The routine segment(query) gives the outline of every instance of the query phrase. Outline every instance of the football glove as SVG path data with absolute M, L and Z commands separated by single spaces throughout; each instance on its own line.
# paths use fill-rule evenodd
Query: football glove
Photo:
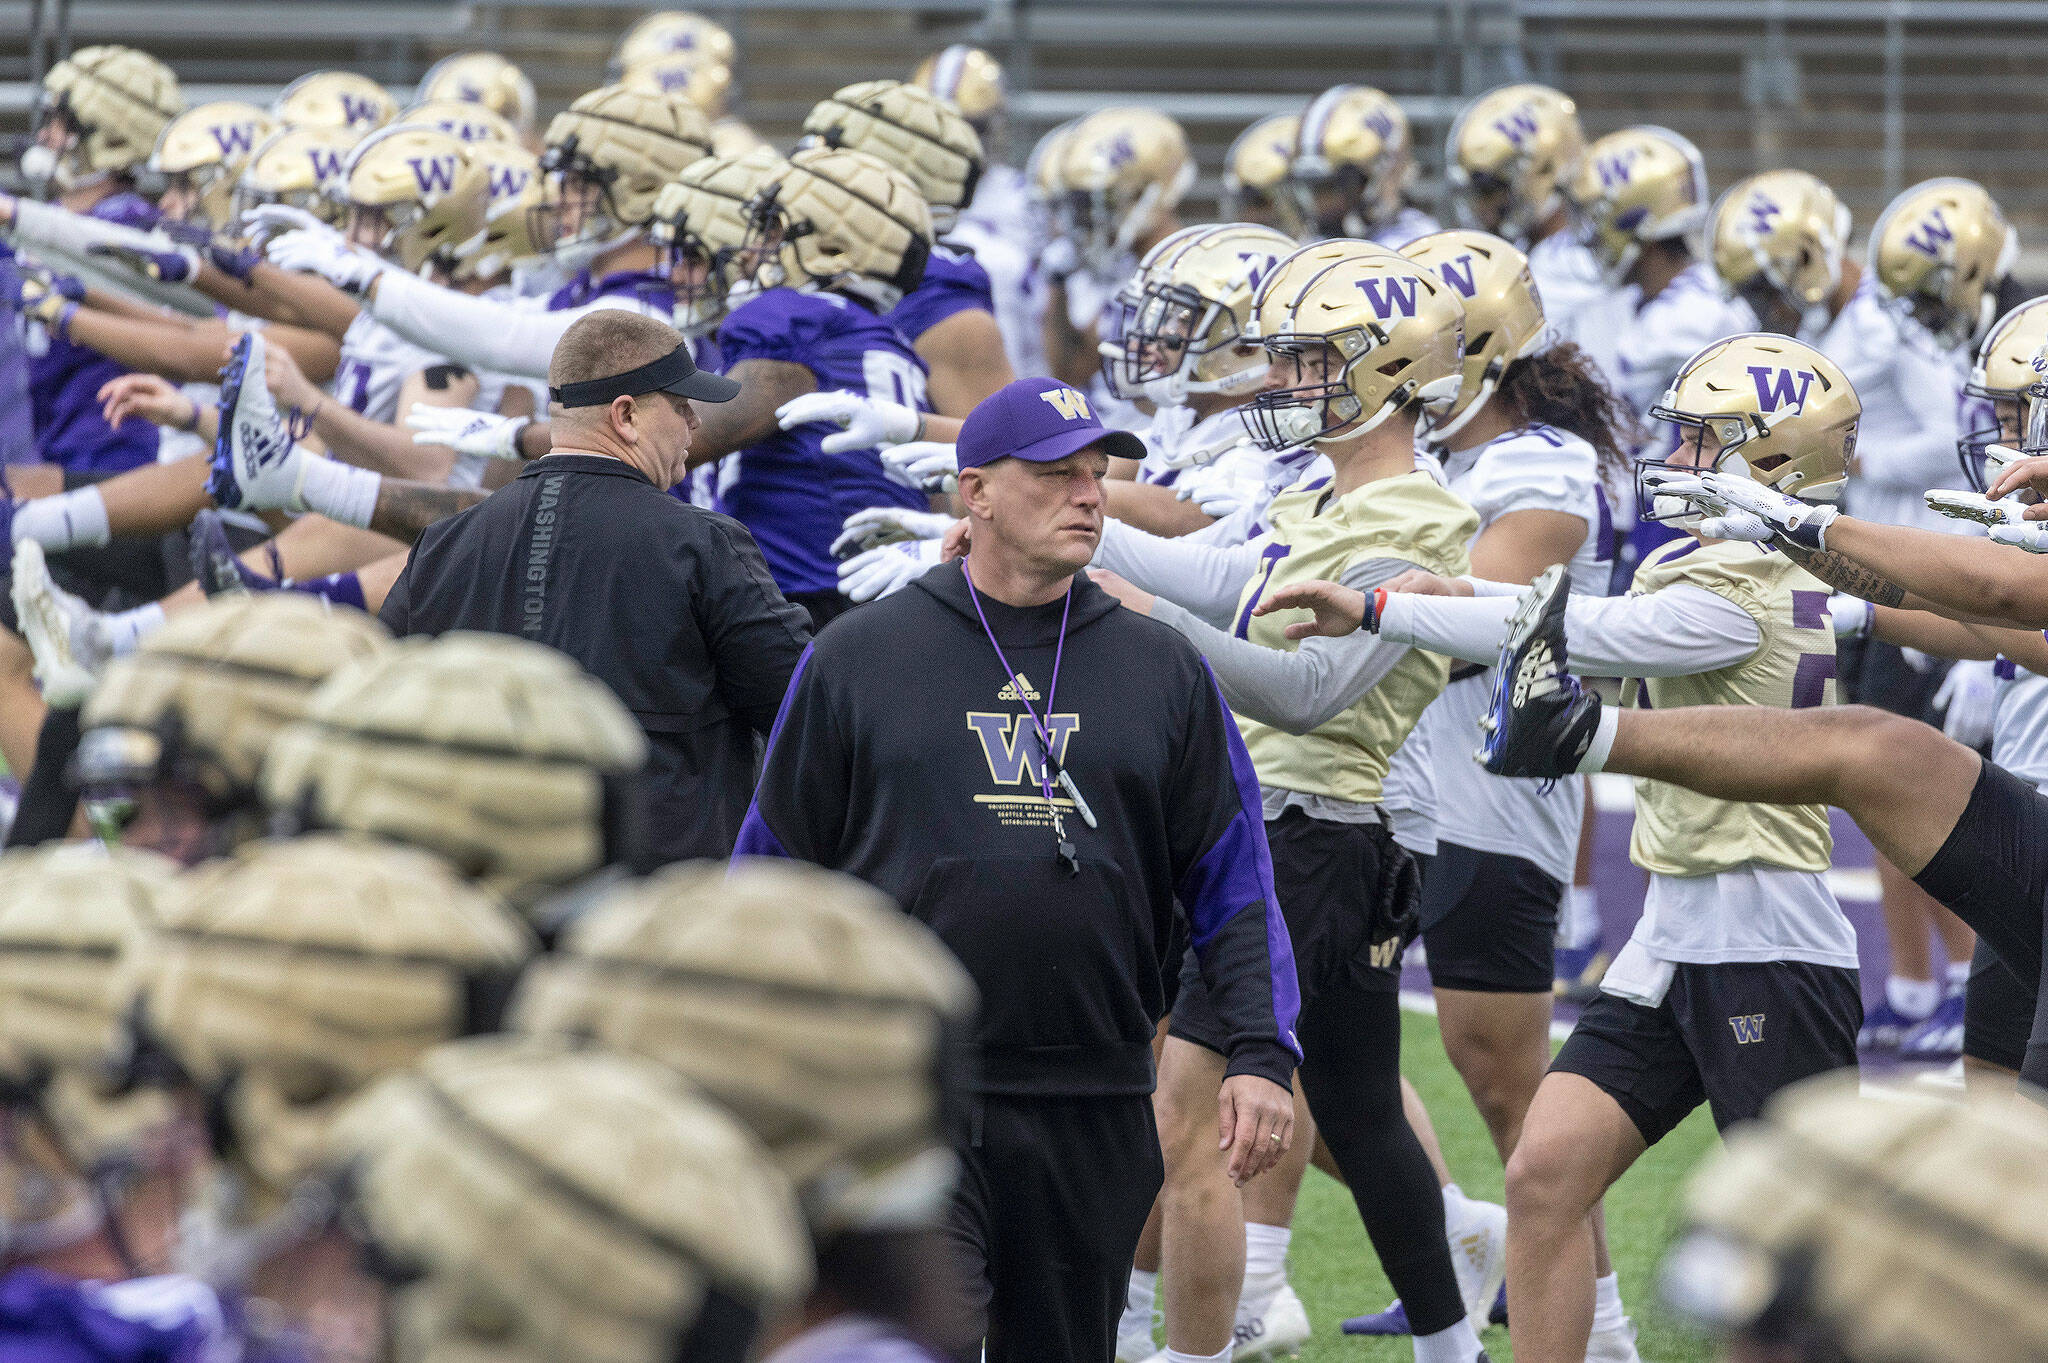
M 98 242 L 88 247 L 88 254 L 106 260 L 144 278 L 167 283 L 188 282 L 197 271 L 200 257 L 198 250 L 189 245 L 174 245 L 161 250 L 154 250 L 118 242 Z
M 1840 513 L 1831 505 L 1803 502 L 1741 475 L 1654 468 L 1645 472 L 1644 483 L 1657 495 L 1672 497 L 1691 503 L 1704 516 L 1698 528 L 1703 536 L 1716 539 L 1753 541 L 1780 540 L 1808 550 L 1823 550 L 1825 529 Z
M 955 444 L 930 441 L 912 441 L 882 449 L 879 456 L 885 472 L 892 480 L 911 488 L 930 493 L 948 493 L 957 490 L 957 453 Z
M 775 416 L 784 431 L 808 424 L 828 424 L 843 427 L 839 433 L 826 436 L 821 443 L 822 452 L 833 454 L 905 444 L 918 439 L 923 423 L 922 414 L 906 405 L 844 391 L 806 393 L 779 407 Z
M 525 458 L 520 449 L 520 435 L 535 418 L 528 416 L 504 416 L 474 409 L 456 408 L 415 403 L 406 415 L 406 424 L 413 432 L 414 443 L 449 447 L 459 454 L 517 461 Z
M 1220 520 L 1256 504 L 1265 487 L 1264 475 L 1223 464 L 1213 464 L 1188 471 L 1176 483 L 1174 488 L 1176 499 L 1193 502 L 1205 515 Z
M 2023 519 L 2023 506 L 2012 499 L 1991 499 L 1980 493 L 1945 489 L 1932 489 L 1923 494 L 1929 508 L 1944 516 L 1988 526 L 2022 523 Z
M 277 237 L 291 231 L 303 231 L 332 236 L 338 241 L 344 240 L 340 232 L 307 210 L 286 204 L 265 204 L 250 209 L 242 215 L 242 226 L 254 244 L 260 247 Z
M 2033 553 L 2048 553 L 2048 521 L 2026 521 L 2021 523 L 1993 525 L 1988 529 L 1987 535 L 1994 542 L 2020 548 Z
M 838 564 L 839 591 L 857 604 L 870 601 L 890 594 L 939 564 L 941 555 L 941 540 L 928 539 L 907 543 L 893 543 L 867 550 Z
M 6 301 L 23 317 L 59 335 L 65 334 L 68 315 L 85 298 L 85 285 L 77 277 L 55 273 L 38 265 L 32 265 L 17 259 L 15 280 Z
M 939 541 L 955 521 L 951 516 L 896 507 L 871 507 L 854 513 L 846 518 L 842 531 L 830 547 L 831 556 L 837 557 L 906 541 Z
M 1933 699 L 1933 705 L 1944 710 L 1943 729 L 1947 735 L 1968 747 L 1980 747 L 1991 739 L 1997 692 L 1993 661 L 1963 660 L 1952 665 Z
M 301 229 L 287 232 L 269 242 L 264 251 L 269 262 L 278 268 L 317 275 L 344 292 L 359 297 L 367 293 L 374 281 L 387 267 L 381 260 L 348 246 L 341 238 L 330 232 L 317 233 Z
M 1875 607 L 1873 603 L 1844 593 L 1833 593 L 1827 601 L 1833 631 L 1837 640 L 1853 640 L 1868 636 L 1873 623 Z

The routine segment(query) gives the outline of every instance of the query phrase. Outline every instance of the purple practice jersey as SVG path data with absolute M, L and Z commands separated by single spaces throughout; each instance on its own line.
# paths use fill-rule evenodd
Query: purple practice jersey
M 738 468 L 723 491 L 723 510 L 743 522 L 753 534 L 779 587 L 788 595 L 837 591 L 838 579 L 829 548 L 850 514 L 869 507 L 891 506 L 928 510 L 928 498 L 887 478 L 874 450 L 824 454 L 820 442 L 837 428 L 810 423 L 772 436 L 739 452 Z M 738 306 L 723 322 L 716 338 L 728 373 L 750 358 L 801 364 L 814 375 L 819 391 L 849 391 L 926 410 L 926 367 L 897 329 L 856 301 L 837 295 L 775 288 Z
M 28 359 L 28 383 L 35 437 L 42 461 L 61 465 L 67 472 L 104 477 L 155 461 L 159 443 L 158 428 L 141 418 L 132 418 L 117 428 L 108 426 L 102 416 L 97 394 L 106 383 L 130 371 L 94 349 L 52 335 L 40 327 L 28 327 L 23 333 Z M 109 197 L 89 211 L 90 217 L 140 228 L 152 226 L 157 216 L 155 208 L 136 195 L 124 193 Z
M 978 309 L 993 314 L 994 306 L 991 279 L 970 251 L 942 244 L 934 245 L 920 285 L 904 297 L 885 319 L 915 346 L 925 332 L 960 311 Z
M 210 1290 L 189 1279 L 145 1279 L 114 1285 L 74 1281 L 37 1269 L 23 1267 L 0 1278 L 0 1363 L 191 1363 L 240 1353 L 227 1353 L 226 1324 L 221 1307 Z
M 629 297 L 651 313 L 673 313 L 674 291 L 668 272 L 656 270 L 612 272 L 595 279 L 586 268 L 548 298 L 548 310 L 557 311 L 583 307 L 599 299 Z

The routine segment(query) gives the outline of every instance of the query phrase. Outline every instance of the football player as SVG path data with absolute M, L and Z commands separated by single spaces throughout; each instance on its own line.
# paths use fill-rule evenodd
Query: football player
M 1862 275 L 1861 265 L 1846 258 L 1851 222 L 1849 210 L 1823 181 L 1803 171 L 1781 170 L 1749 177 L 1726 190 L 1714 208 L 1708 229 L 1709 255 L 1725 296 L 1747 303 L 1762 328 L 1816 344 L 1856 295 Z
M 1438 230 L 1439 224 L 1407 200 L 1414 172 L 1412 141 L 1407 115 L 1397 102 L 1380 90 L 1363 85 L 1339 85 L 1313 98 L 1301 112 L 1286 183 L 1314 237 L 1364 239 L 1395 250 L 1418 237 Z
M 946 1227 L 959 1170 L 946 1123 L 965 1102 L 960 1088 L 975 1007 L 973 982 L 937 936 L 862 881 L 801 864 L 755 859 L 677 866 L 606 891 L 579 913 L 550 959 L 527 972 L 507 1012 L 514 1031 L 581 1038 L 660 1063 L 749 1124 L 795 1187 L 817 1250 L 819 1287 L 801 1311 L 767 1323 L 769 1344 L 816 1363 L 855 1363 L 974 1352 L 981 1340 L 965 1337 Z
M 928 366 L 931 406 L 935 412 L 964 418 L 980 401 L 1013 379 L 995 316 L 991 279 L 970 251 L 948 243 L 987 164 L 976 130 L 947 103 L 919 86 L 873 80 L 842 89 L 813 108 L 804 123 L 805 142 L 868 152 L 907 175 L 927 201 L 936 238 L 921 281 L 886 316 Z
M 1949 457 L 1968 422 L 1962 391 L 1970 372 L 1972 345 L 1991 322 L 2000 288 L 2017 255 L 2017 236 L 1984 188 L 1968 180 L 1940 179 L 1913 186 L 1892 200 L 1869 237 L 1863 287 L 1817 344 L 1847 372 L 1868 410 L 1856 473 L 1846 499 L 1859 519 L 1948 531 L 1963 529 L 1931 512 L 1922 497 L 1926 489 L 1967 486 Z M 1873 1048 L 1888 1050 L 1941 1007 L 1944 994 L 1959 999 L 1972 949 L 1969 933 L 1881 855 L 1877 862 L 1891 959 L 1885 997 L 1867 1019 L 1864 1041 Z M 1914 718 L 1935 721 L 1934 698 L 1946 681 L 1945 667 L 1880 640 L 1866 641 L 1845 679 L 1850 699 Z M 1936 980 L 1932 947 L 1939 937 L 1953 973 L 1947 981 Z
M 271 106 L 271 115 L 288 128 L 308 127 L 347 130 L 361 138 L 390 124 L 399 112 L 396 100 L 376 80 L 352 71 L 330 70 L 305 74 L 288 84 Z
M 1227 152 L 1221 178 L 1220 211 L 1225 221 L 1246 222 L 1274 228 L 1299 241 L 1305 234 L 1305 220 L 1286 180 L 1300 127 L 1299 114 L 1275 114 L 1248 126 L 1233 142 Z
M 685 10 L 662 10 L 648 13 L 623 34 L 610 59 L 607 72 L 616 80 L 628 71 L 661 58 L 680 57 L 698 63 L 733 68 L 737 48 L 729 30 L 700 14 Z
M 1467 1313 L 1491 1302 L 1467 1303 L 1451 1261 L 1436 1176 L 1402 1109 L 1396 992 L 1401 950 L 1414 928 L 1418 874 L 1379 807 L 1390 757 L 1446 680 L 1443 661 L 1409 650 L 1281 646 L 1279 631 L 1250 633 L 1251 610 L 1277 583 L 1333 571 L 1373 587 L 1412 567 L 1462 574 L 1476 516 L 1415 462 L 1416 424 L 1453 404 L 1460 380 L 1463 306 L 1438 274 L 1388 252 L 1339 240 L 1294 251 L 1259 285 L 1256 332 L 1273 360 L 1263 387 L 1242 410 L 1255 439 L 1270 451 L 1311 444 L 1330 460 L 1334 477 L 1300 482 L 1266 508 L 1267 534 L 1228 550 L 1155 536 L 1107 521 L 1093 577 L 1127 606 L 1169 623 L 1201 648 L 1236 713 L 1260 779 L 1280 901 L 1296 945 L 1301 991 L 1302 1090 L 1321 1137 L 1354 1190 L 1360 1215 L 1414 1322 L 1416 1357 L 1426 1363 L 1484 1357 Z M 1157 1105 L 1168 1171 L 1162 1209 L 1166 1276 L 1227 1283 L 1244 1273 L 1236 1248 L 1246 1212 L 1215 1151 L 1204 1097 L 1221 1079 L 1223 1041 L 1200 981 L 1185 972 L 1161 1058 Z M 1167 1358 L 1209 1357 L 1232 1346 L 1234 1294 L 1224 1291 L 1168 1318 Z
M 422 78 L 415 93 L 418 101 L 458 101 L 476 103 L 510 124 L 518 142 L 537 154 L 536 96 L 531 80 L 519 67 L 496 52 L 480 51 L 454 54 L 437 61 Z
M 1551 325 L 1562 327 L 1577 308 L 1601 291 L 1601 270 L 1573 225 L 1568 192 L 1583 168 L 1586 142 L 1574 101 L 1559 91 L 1541 85 L 1519 84 L 1488 90 L 1459 114 L 1446 138 L 1445 171 L 1453 205 L 1461 224 L 1501 236 L 1525 252 Z
M 1668 785 L 1639 783 L 1632 859 L 1651 873 L 1649 900 L 1633 935 L 1537 1091 L 1508 1164 L 1510 1326 L 1519 1357 L 1580 1363 L 1595 1331 L 1617 1325 L 1591 1288 L 1591 1211 L 1606 1187 L 1704 1100 L 1721 1128 L 1752 1117 L 1776 1088 L 1827 1069 L 1854 1066 L 1861 1010 L 1854 932 L 1826 884 L 1832 838 L 1820 803 L 1746 804 L 1707 800 Z M 1730 466 L 1818 508 L 1841 494 L 1860 410 L 1846 378 L 1816 350 L 1788 339 L 1757 333 L 1714 344 L 1686 364 L 1654 415 L 1682 426 L 1684 440 L 1670 460 L 1641 460 L 1656 514 L 1680 519 L 1692 536 L 1655 552 L 1637 572 L 1630 596 L 1609 600 L 1571 595 L 1563 568 L 1548 569 L 1527 593 L 1458 600 L 1394 593 L 1342 595 L 1380 635 L 1473 661 L 1504 658 L 1489 711 L 1528 680 L 1520 660 L 1537 638 L 1554 642 L 1569 619 L 1577 669 L 1637 679 L 1650 707 L 1689 703 L 1745 713 L 1760 704 L 1830 705 L 1834 686 L 1834 634 L 1819 583 L 1787 556 L 1737 537 L 1656 489 L 1656 474 Z M 1266 611 L 1317 606 L 1318 621 L 1288 627 L 1300 637 L 1345 624 L 1326 618 L 1335 590 L 1318 584 L 1269 596 Z M 1524 775 L 1520 767 L 1492 759 L 1500 737 L 1488 743 L 1488 771 Z

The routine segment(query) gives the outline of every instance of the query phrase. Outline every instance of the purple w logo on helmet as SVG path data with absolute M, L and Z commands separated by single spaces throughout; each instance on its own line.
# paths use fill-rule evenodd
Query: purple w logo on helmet
M 1540 129 L 1532 105 L 1519 105 L 1494 122 L 1494 129 L 1518 149 Z
M 1632 149 L 1598 158 L 1596 165 L 1602 188 L 1606 189 L 1628 184 L 1631 179 L 1633 161 L 1636 157 Z
M 1931 258 L 1940 258 L 1942 247 L 1954 243 L 1954 232 L 1946 222 L 1942 208 L 1937 206 L 1929 210 L 1926 216 L 1905 238 L 1906 246 Z
M 453 189 L 457 168 L 456 157 L 440 156 L 407 158 L 407 163 L 415 175 L 417 183 L 423 193 L 446 192 Z
M 255 140 L 256 126 L 250 123 L 213 124 L 209 130 L 224 158 L 248 153 L 252 148 Z
M 370 98 L 343 93 L 339 97 L 345 124 L 350 127 L 377 122 L 381 111 L 378 102 Z
M 523 167 L 515 166 L 487 167 L 489 197 L 496 199 L 510 198 L 523 192 L 532 178 L 532 173 Z
M 1138 154 L 1133 140 L 1128 133 L 1121 133 L 1111 142 L 1106 150 L 1106 161 L 1111 168 L 1121 168 L 1135 161 Z
M 331 149 L 316 147 L 310 147 L 308 151 L 309 160 L 315 175 L 319 180 L 324 181 L 338 177 L 342 170 L 345 158 L 344 153 Z
M 1745 207 L 1749 218 L 1749 230 L 1754 236 L 1761 237 L 1766 236 L 1773 230 L 1776 219 L 1784 213 L 1782 207 L 1762 193 L 1752 194 Z
M 1364 126 L 1381 138 L 1384 143 L 1392 141 L 1395 131 L 1395 125 L 1392 116 L 1386 109 L 1376 107 L 1366 112 L 1363 118 Z
M 1413 278 L 1390 277 L 1382 278 L 1373 277 L 1356 280 L 1355 284 L 1367 297 L 1377 317 L 1382 320 L 1392 320 L 1396 312 L 1403 318 L 1413 318 L 1416 313 L 1416 303 L 1420 281 Z
M 1436 269 L 1439 275 L 1465 298 L 1470 299 L 1476 296 L 1476 269 L 1474 256 L 1469 252 L 1452 259 L 1447 259 L 1437 263 Z
M 1809 370 L 1798 370 L 1777 366 L 1753 365 L 1746 368 L 1755 385 L 1760 411 L 1775 412 L 1791 408 L 1801 408 L 1816 374 Z

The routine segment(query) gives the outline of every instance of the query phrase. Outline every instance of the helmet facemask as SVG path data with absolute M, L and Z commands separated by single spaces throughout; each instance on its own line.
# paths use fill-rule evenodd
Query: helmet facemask
M 531 230 L 534 241 L 547 243 L 558 264 L 571 271 L 587 267 L 598 255 L 629 238 L 638 228 L 624 221 L 613 200 L 612 187 L 618 170 L 600 164 L 578 152 L 576 136 L 572 134 L 562 142 L 548 146 L 538 162 L 545 188 L 543 205 L 536 210 Z
M 1389 334 L 1376 322 L 1367 323 L 1326 334 L 1276 335 L 1261 340 L 1276 365 L 1292 365 L 1294 382 L 1284 388 L 1266 388 L 1239 410 L 1255 444 L 1274 452 L 1366 434 L 1402 410 L 1442 408 L 1456 398 L 1457 374 L 1423 385 L 1400 382 L 1376 411 L 1368 413 L 1350 378 L 1357 366 L 1370 363 L 1374 352 L 1390 342 Z M 1396 377 L 1408 361 L 1395 359 L 1386 368 L 1387 377 Z
M 1104 364 L 1106 373 L 1114 370 L 1114 387 L 1162 405 L 1179 405 L 1192 393 L 1243 395 L 1263 384 L 1270 363 L 1254 344 L 1245 340 L 1243 324 L 1234 312 L 1181 285 L 1154 282 L 1143 288 L 1122 338 L 1121 356 Z
M 90 130 L 82 126 L 71 111 L 68 100 L 62 95 L 46 96 L 40 103 L 32 139 L 21 155 L 20 170 L 32 189 L 40 196 L 65 193 L 96 185 L 110 178 L 111 172 L 93 172 L 84 158 L 84 144 Z

